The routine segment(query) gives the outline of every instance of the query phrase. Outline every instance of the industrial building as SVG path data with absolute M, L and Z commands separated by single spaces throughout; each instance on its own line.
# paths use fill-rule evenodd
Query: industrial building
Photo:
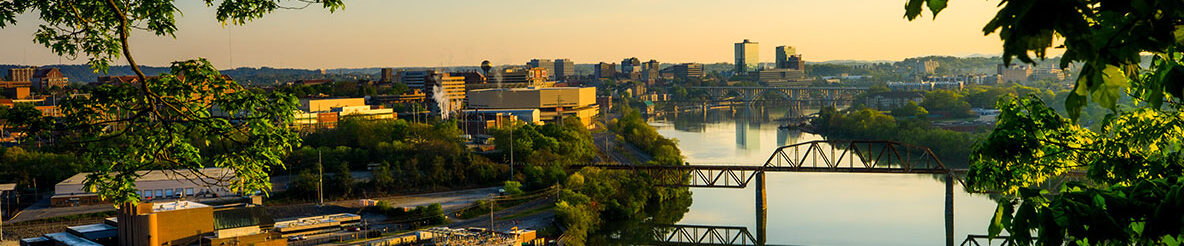
M 288 242 L 278 233 L 272 231 L 275 223 L 265 208 L 261 206 L 261 198 L 255 197 L 251 202 L 219 206 L 187 201 L 180 201 L 157 203 L 142 203 L 135 205 L 120 213 L 114 218 L 109 218 L 103 223 L 68 227 L 64 232 L 50 233 L 37 237 L 20 239 L 20 246 L 48 246 L 71 245 L 97 246 L 108 245 L 154 246 L 165 245 L 208 245 L 231 246 L 238 245 L 283 246 Z
M 200 174 L 193 173 L 189 170 L 154 170 L 137 172 L 136 186 L 138 195 L 146 201 L 169 199 L 215 197 L 231 196 L 236 195 L 229 187 L 237 178 L 232 169 L 220 168 L 206 168 L 199 170 Z M 89 173 L 79 173 L 55 185 L 54 194 L 50 200 L 52 207 L 65 207 L 106 203 L 95 194 L 85 190 L 83 182 Z
M 388 108 L 374 107 L 366 104 L 366 98 L 347 98 L 315 99 L 307 98 L 300 100 L 299 111 L 294 114 L 295 119 L 293 125 L 299 129 L 304 130 L 309 130 L 329 128 L 334 128 L 341 119 L 348 117 L 362 117 L 368 119 L 394 119 L 395 115 L 392 109 Z
M 599 113 L 599 108 L 596 103 L 596 90 L 592 87 L 555 87 L 551 88 L 523 88 L 474 90 L 469 93 L 469 108 L 474 110 L 487 111 L 491 109 L 538 109 L 540 113 L 540 120 L 547 123 L 559 122 L 563 117 L 577 116 L 585 126 L 590 126 L 593 117 Z

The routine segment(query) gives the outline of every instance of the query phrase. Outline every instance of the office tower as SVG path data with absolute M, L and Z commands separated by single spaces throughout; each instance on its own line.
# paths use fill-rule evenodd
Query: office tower
M 575 64 L 569 59 L 554 59 L 555 66 L 555 70 L 553 72 L 556 79 L 563 79 L 569 77 L 576 76 L 575 69 Z
M 629 74 L 636 73 L 641 71 L 641 63 L 639 59 L 635 57 L 630 58 L 623 59 L 623 60 L 620 66 L 621 70 L 621 73 L 625 74 Z
M 790 57 L 796 55 L 796 49 L 791 46 L 777 46 L 775 51 L 775 55 L 776 61 L 775 59 L 776 68 L 783 69 L 790 68 L 791 65 L 789 63 Z
M 616 64 L 601 62 L 596 65 L 594 72 L 597 78 L 611 78 L 615 77 L 616 73 Z
M 735 72 L 740 76 L 752 71 L 756 71 L 759 65 L 759 43 L 746 39 L 740 43 L 735 43 Z
M 421 90 L 425 88 L 425 84 L 431 75 L 436 72 L 432 70 L 411 70 L 409 71 L 404 71 L 400 72 L 399 76 L 401 80 L 400 82 L 404 84 L 409 88 L 414 89 L 421 89 Z

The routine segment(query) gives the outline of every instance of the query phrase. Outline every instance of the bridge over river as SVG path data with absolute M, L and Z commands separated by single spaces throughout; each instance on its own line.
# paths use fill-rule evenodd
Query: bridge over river
M 768 207 L 766 201 L 765 172 L 812 172 L 902 174 L 921 174 L 942 175 L 945 185 L 945 225 L 946 245 L 955 245 L 953 220 L 954 182 L 961 182 L 959 176 L 967 170 L 951 169 L 946 167 L 929 148 L 890 141 L 875 141 L 819 140 L 778 147 L 765 163 L 756 165 L 691 165 L 669 166 L 606 164 L 574 165 L 573 168 L 594 167 L 606 169 L 627 170 L 642 173 L 654 179 L 658 186 L 710 188 L 742 188 L 755 185 L 756 232 L 752 233 L 746 227 L 691 225 L 656 225 L 655 229 L 660 230 L 653 242 L 660 245 L 765 245 Z M 970 243 L 977 238 L 969 235 L 963 243 Z

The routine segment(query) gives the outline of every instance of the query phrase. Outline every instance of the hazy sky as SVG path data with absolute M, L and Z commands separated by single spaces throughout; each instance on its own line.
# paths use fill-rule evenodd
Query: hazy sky
M 950 1 L 949 7 L 934 21 L 928 11 L 918 20 L 910 23 L 902 17 L 905 0 L 606 0 L 540 1 L 516 0 L 432 0 L 428 1 L 346 0 L 346 9 L 330 15 L 325 9 L 282 10 L 243 26 L 223 26 L 214 19 L 213 8 L 204 7 L 203 1 L 179 0 L 178 5 L 184 15 L 179 18 L 177 38 L 156 37 L 142 31 L 134 31 L 132 53 L 142 65 L 165 65 L 175 60 L 205 57 L 221 68 L 248 66 L 311 68 L 476 65 L 486 58 L 496 64 L 522 64 L 533 58 L 569 58 L 577 63 L 618 62 L 629 56 L 668 62 L 732 62 L 733 44 L 747 38 L 760 43 L 761 61 L 772 62 L 774 46 L 793 45 L 809 61 L 846 60 L 893 60 L 926 55 L 946 55 L 999 54 L 1002 46 L 996 35 L 984 36 L 980 29 L 995 14 L 997 0 Z M 17 25 L 0 31 L 0 64 L 58 64 L 60 59 L 32 41 L 32 34 L 39 22 L 34 14 L 25 14 Z M 62 59 L 63 64 L 81 63 L 86 61 Z

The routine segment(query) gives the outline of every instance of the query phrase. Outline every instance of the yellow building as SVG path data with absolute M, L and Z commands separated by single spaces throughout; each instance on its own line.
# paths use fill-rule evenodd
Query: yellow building
M 178 201 L 165 203 L 143 203 L 134 207 L 132 213 L 120 213 L 117 218 L 120 245 L 135 246 L 184 245 L 286 245 L 286 240 L 278 235 L 270 232 L 275 223 L 263 207 L 256 206 L 240 207 L 224 207 L 218 208 L 195 202 Z
M 349 117 L 362 117 L 368 119 L 394 119 L 395 115 L 392 108 L 375 108 L 367 105 L 364 98 L 335 98 L 333 99 L 301 99 L 299 109 L 294 115 L 294 126 L 303 130 L 309 130 L 327 128 L 334 128 L 339 120 Z
M 550 88 L 523 88 L 474 90 L 469 93 L 469 109 L 539 109 L 539 116 L 542 121 L 552 123 L 558 122 L 562 117 L 579 117 L 584 126 L 590 126 L 594 116 L 599 113 L 599 107 L 596 103 L 596 92 L 594 87 L 554 87 Z

